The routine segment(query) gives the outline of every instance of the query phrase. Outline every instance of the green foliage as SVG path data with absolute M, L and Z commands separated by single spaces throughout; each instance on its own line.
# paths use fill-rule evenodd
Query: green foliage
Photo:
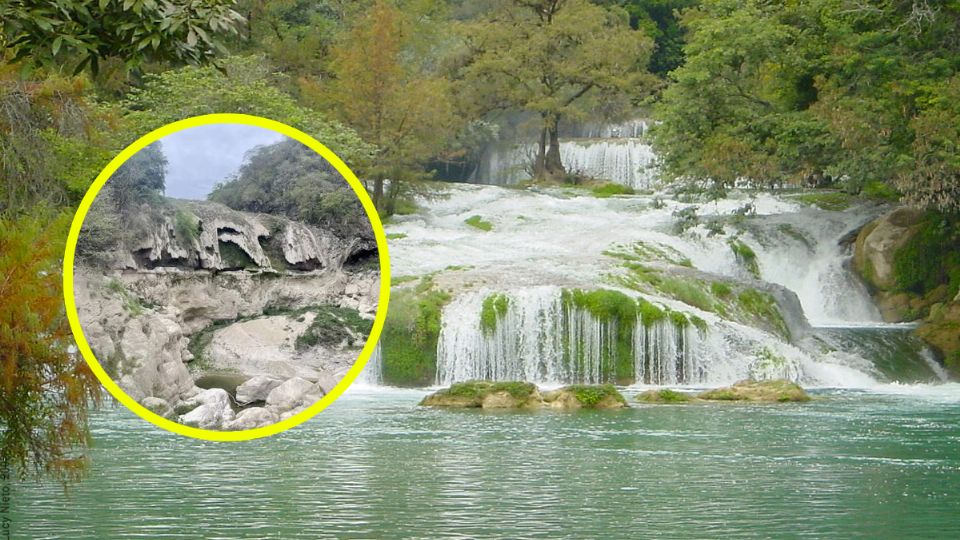
M 942 284 L 949 284 L 951 292 L 955 295 L 960 283 L 960 228 L 956 217 L 930 213 L 923 219 L 914 235 L 893 256 L 893 277 L 899 289 L 923 295 Z
M 426 386 L 434 383 L 436 372 L 436 356 L 441 320 L 442 309 L 451 299 L 450 295 L 444 291 L 436 290 L 431 277 L 424 277 L 416 287 L 396 290 L 391 293 L 390 314 L 385 322 L 381 340 L 383 363 L 383 378 L 385 383 L 398 386 Z
M 51 476 L 65 482 L 77 480 L 86 466 L 85 450 L 90 443 L 87 420 L 88 409 L 99 403 L 101 386 L 81 356 L 70 351 L 72 335 L 63 312 L 60 263 L 64 235 L 69 221 L 69 214 L 42 213 L 35 208 L 36 215 L 14 220 L 0 216 L 0 323 L 0 404 L 0 425 L 3 431 L 0 440 L 0 468 L 18 478 Z
M 506 294 L 500 293 L 493 293 L 485 298 L 482 305 L 480 320 L 481 328 L 485 334 L 491 334 L 495 331 L 499 321 L 505 316 L 509 307 L 510 299 Z
M 650 302 L 640 299 L 638 302 L 638 312 L 642 323 L 645 327 L 649 327 L 658 321 L 663 320 L 666 316 L 666 311 Z
M 824 210 L 837 211 L 843 211 L 849 208 L 854 198 L 849 194 L 838 191 L 821 191 L 819 192 L 814 192 L 797 195 L 791 198 L 797 201 L 811 206 L 815 206 Z
M 860 193 L 863 196 L 868 198 L 889 201 L 897 201 L 901 198 L 901 194 L 897 190 L 897 189 L 886 183 L 874 180 L 866 182 Z
M 389 240 L 398 240 L 403 239 L 407 237 L 407 234 L 403 233 L 388 233 L 385 237 Z
M 315 316 L 308 328 L 301 335 L 296 338 L 295 345 L 296 350 L 304 350 L 317 345 L 323 345 L 329 347 L 339 347 L 342 343 L 352 341 L 359 337 L 368 336 L 372 328 L 372 321 L 362 318 L 357 310 L 332 306 L 321 306 L 314 309 Z
M 200 220 L 189 211 L 182 208 L 176 208 L 174 216 L 174 227 L 177 237 L 188 242 L 197 242 L 200 234 Z
M 760 279 L 760 271 L 757 259 L 756 254 L 750 246 L 737 239 L 731 239 L 729 242 L 730 247 L 734 254 L 739 264 L 743 266 L 754 278 Z
M 621 292 L 608 289 L 585 290 L 577 289 L 564 289 L 562 293 L 562 300 L 565 305 L 573 306 L 588 312 L 596 319 L 602 322 L 616 321 L 626 325 L 629 329 L 636 322 L 637 304 L 634 299 Z
M 225 183 L 218 184 L 210 194 L 209 199 L 238 210 L 280 215 L 296 220 L 320 226 L 348 239 L 358 234 L 372 242 L 373 233 L 367 216 L 357 196 L 339 173 L 322 156 L 295 140 L 287 139 L 277 143 L 252 149 L 235 178 Z
M 698 184 L 710 181 L 727 187 L 742 178 L 758 184 L 829 184 L 839 179 L 852 194 L 868 186 L 867 196 L 895 197 L 889 186 L 895 185 L 907 200 L 921 206 L 950 211 L 960 208 L 960 188 L 955 180 L 960 167 L 960 151 L 954 142 L 960 137 L 960 78 L 958 72 L 960 6 L 940 3 L 934 8 L 919 2 L 881 2 L 857 7 L 834 0 L 787 2 L 704 0 L 695 8 L 683 12 L 680 23 L 686 31 L 686 63 L 671 73 L 674 82 L 662 95 L 655 138 L 665 176 Z
M 692 267 L 692 262 L 677 250 L 671 247 L 666 245 L 643 242 L 637 242 L 629 246 L 621 245 L 614 245 L 611 249 L 604 251 L 605 255 L 621 259 L 627 261 L 638 261 L 642 262 L 651 261 L 661 261 L 685 267 Z
M 200 63 L 225 50 L 219 38 L 224 34 L 236 34 L 244 18 L 232 9 L 236 0 L 209 0 L 202 2 L 179 0 L 158 1 L 152 0 L 98 1 L 62 0 L 55 3 L 3 2 L 0 6 L 0 36 L 5 48 L 13 52 L 13 62 L 26 61 L 28 66 L 70 64 L 78 72 L 88 67 L 97 74 L 101 61 L 111 57 L 122 58 L 128 71 L 150 61 L 178 63 Z
M 463 62 L 463 97 L 479 114 L 511 107 L 537 114 L 543 144 L 539 146 L 533 169 L 535 178 L 562 179 L 565 174 L 559 153 L 558 124 L 563 119 L 577 116 L 584 100 L 593 100 L 611 106 L 644 96 L 657 82 L 646 70 L 653 47 L 653 41 L 642 32 L 629 27 L 629 16 L 620 8 L 599 6 L 586 0 L 569 0 L 561 3 L 553 0 L 518 1 L 498 2 L 465 28 L 466 38 L 470 44 L 470 58 Z
M 109 291 L 120 296 L 123 301 L 123 306 L 134 318 L 141 315 L 145 312 L 145 307 L 139 298 L 124 287 L 123 283 L 116 279 L 111 279 L 106 282 L 105 288 Z
M 607 183 L 593 187 L 591 190 L 594 196 L 598 198 L 608 198 L 617 195 L 631 195 L 635 193 L 633 188 L 619 184 L 613 183 Z
M 333 75 L 323 87 L 320 99 L 345 122 L 358 131 L 364 139 L 376 145 L 374 159 L 359 164 L 360 172 L 373 181 L 372 198 L 378 210 L 385 216 L 393 214 L 405 183 L 425 177 L 422 165 L 445 146 L 453 133 L 454 119 L 449 80 L 421 64 L 425 60 L 410 52 L 412 48 L 424 55 L 439 44 L 430 37 L 426 27 L 417 21 L 419 16 L 435 14 L 413 13 L 399 8 L 392 2 L 378 0 L 351 20 L 351 28 L 342 37 L 342 41 L 332 48 L 330 66 Z M 385 179 L 390 179 L 389 193 L 384 194 Z
M 630 22 L 632 27 L 641 29 L 655 40 L 655 47 L 650 60 L 650 71 L 662 77 L 667 77 L 669 73 L 681 65 L 684 59 L 683 46 L 683 36 L 684 32 L 680 25 L 677 14 L 683 10 L 698 4 L 700 0 L 625 0 L 621 3 L 630 16 Z
M 530 398 L 538 389 L 534 384 L 526 382 L 500 382 L 478 381 L 466 381 L 468 382 L 455 383 L 447 389 L 441 390 L 442 393 L 452 396 L 470 398 L 481 400 L 488 395 L 501 392 L 506 392 L 516 399 L 523 400 Z
M 120 166 L 110 178 L 104 189 L 109 190 L 110 196 L 116 205 L 117 210 L 122 214 L 127 215 L 135 212 L 141 203 L 154 203 L 158 202 L 165 187 L 165 181 L 167 161 L 161 149 L 161 142 L 156 142 L 138 152 Z
M 492 223 L 483 219 L 480 215 L 474 215 L 464 220 L 464 223 L 479 230 L 487 232 L 491 231 L 493 227 Z
M 602 385 L 571 385 L 563 388 L 562 390 L 571 392 L 581 404 L 585 408 L 594 408 L 602 401 L 607 398 L 612 398 L 621 403 L 626 404 L 626 400 L 612 384 L 604 384 Z
M 171 122 L 192 116 L 204 114 L 232 112 L 258 115 L 296 127 L 322 142 L 346 162 L 352 165 L 371 156 L 373 150 L 351 129 L 327 118 L 321 113 L 298 104 L 295 99 L 277 88 L 285 81 L 284 76 L 270 71 L 270 67 L 258 56 L 231 56 L 218 61 L 220 69 L 209 66 L 199 67 L 191 66 L 144 76 L 142 87 L 132 89 L 124 102 L 126 129 L 118 134 L 124 139 L 120 144 L 126 144 L 143 134 Z
M 768 293 L 754 289 L 745 289 L 738 294 L 737 299 L 740 309 L 756 323 L 766 323 L 778 334 L 789 341 L 791 336 L 790 331 L 775 299 Z
M 694 399 L 685 393 L 670 389 L 660 389 L 656 390 L 650 390 L 637 395 L 635 400 L 650 403 L 684 403 L 692 401 Z
M 729 296 L 732 292 L 732 288 L 728 284 L 724 282 L 717 281 L 715 282 L 711 282 L 710 286 L 710 290 L 713 295 L 720 297 L 725 297 Z

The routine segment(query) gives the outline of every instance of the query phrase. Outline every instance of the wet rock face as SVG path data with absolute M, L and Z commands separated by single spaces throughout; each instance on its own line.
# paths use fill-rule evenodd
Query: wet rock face
M 921 211 L 905 207 L 893 211 L 863 228 L 857 238 L 855 245 L 854 264 L 859 273 L 874 287 L 881 290 L 889 290 L 897 287 L 894 275 L 894 259 L 898 250 L 910 240 L 923 216 Z

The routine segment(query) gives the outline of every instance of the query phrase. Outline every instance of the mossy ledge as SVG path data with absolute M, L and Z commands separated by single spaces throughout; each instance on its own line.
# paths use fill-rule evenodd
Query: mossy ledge
M 436 374 L 436 355 L 441 323 L 442 308 L 451 300 L 450 294 L 436 287 L 431 275 L 420 278 L 418 285 L 395 290 L 391 296 L 390 315 L 385 322 L 381 338 L 383 361 L 383 379 L 386 384 L 404 387 L 421 387 L 433 384 Z
M 627 407 L 627 401 L 613 385 L 573 385 L 541 393 L 535 384 L 524 382 L 469 381 L 455 384 L 427 396 L 420 402 L 421 406 L 448 408 L 517 409 L 537 409 L 541 408 L 564 409 L 617 409 Z
M 652 389 L 636 395 L 634 399 L 639 402 L 653 404 L 673 404 L 716 401 L 727 402 L 750 402 L 771 403 L 804 402 L 810 401 L 810 396 L 797 384 L 783 379 L 758 381 L 754 380 L 746 380 L 740 381 L 730 386 L 708 390 L 696 395 L 669 389 Z

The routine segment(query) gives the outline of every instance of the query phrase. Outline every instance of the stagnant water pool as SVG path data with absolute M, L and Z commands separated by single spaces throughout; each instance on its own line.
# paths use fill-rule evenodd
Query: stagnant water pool
M 933 386 L 886 386 L 877 391 L 818 390 L 812 403 L 758 406 L 730 404 L 637 406 L 626 411 L 522 412 L 444 411 L 416 407 L 424 392 L 383 389 L 352 391 L 326 411 L 300 427 L 270 439 L 243 443 L 216 443 L 191 440 L 159 430 L 121 407 L 104 410 L 93 417 L 95 446 L 89 478 L 66 491 L 58 484 L 16 483 L 11 494 L 14 538 L 573 538 L 960 538 L 960 384 Z

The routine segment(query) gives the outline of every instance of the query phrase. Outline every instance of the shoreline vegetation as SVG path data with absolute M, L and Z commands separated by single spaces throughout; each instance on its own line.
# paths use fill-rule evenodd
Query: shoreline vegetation
M 417 214 L 417 197 L 431 197 L 430 181 L 475 182 L 483 160 L 496 145 L 530 144 L 522 172 L 536 185 L 584 186 L 596 204 L 625 201 L 642 190 L 591 177 L 562 159 L 561 144 L 582 126 L 648 117 L 652 128 L 642 134 L 658 157 L 655 186 L 691 201 L 719 201 L 739 186 L 774 191 L 788 185 L 803 191 L 796 200 L 833 212 L 848 212 L 861 198 L 890 205 L 890 212 L 864 227 L 852 241 L 855 269 L 888 322 L 919 321 L 918 332 L 953 378 L 960 377 L 960 45 L 960 7 L 953 3 L 889 2 L 866 5 L 828 0 L 782 3 L 718 0 L 512 0 L 395 2 L 390 0 L 257 2 L 248 0 L 86 2 L 67 0 L 49 4 L 3 3 L 0 9 L 0 175 L 0 418 L 0 466 L 18 478 L 54 479 L 68 483 L 82 478 L 91 444 L 88 411 L 99 404 L 101 388 L 75 350 L 63 313 L 60 276 L 67 223 L 98 172 L 124 147 L 149 131 L 186 117 L 214 112 L 241 112 L 270 118 L 299 128 L 328 146 L 359 175 L 384 220 Z M 798 326 L 785 318 L 781 294 L 744 285 L 759 275 L 756 253 L 735 238 L 727 247 L 741 265 L 743 279 L 705 282 L 669 253 L 627 253 L 620 282 L 641 295 L 655 291 L 729 321 L 762 326 L 789 341 Z M 384 378 L 409 387 L 434 383 L 442 314 L 455 295 L 430 275 L 397 290 L 383 337 Z M 257 169 L 250 180 L 219 190 L 215 199 L 248 212 L 278 211 L 293 219 L 322 224 L 337 219 L 345 206 L 343 196 L 317 194 L 313 176 L 289 185 Z M 708 322 L 674 310 L 582 291 L 569 299 L 620 330 L 636 326 L 636 313 L 694 337 Z M 471 237 L 496 238 L 509 224 L 467 207 L 456 223 Z M 485 311 L 485 330 L 493 336 L 510 304 L 493 298 Z M 134 200 L 157 187 L 149 170 L 132 179 Z M 174 214 L 174 228 L 188 237 L 198 233 L 190 214 Z M 681 231 L 699 223 L 695 211 L 681 211 L 672 222 Z M 594 400 L 595 388 L 552 400 L 582 404 Z M 622 336 L 600 355 L 608 362 L 626 347 Z M 626 363 L 613 364 L 614 379 L 624 378 Z M 128 311 L 151 309 L 125 298 Z M 766 352 L 766 360 L 780 368 L 782 358 Z M 231 268 L 249 264 L 236 252 Z M 391 242 L 412 242 L 395 232 Z

